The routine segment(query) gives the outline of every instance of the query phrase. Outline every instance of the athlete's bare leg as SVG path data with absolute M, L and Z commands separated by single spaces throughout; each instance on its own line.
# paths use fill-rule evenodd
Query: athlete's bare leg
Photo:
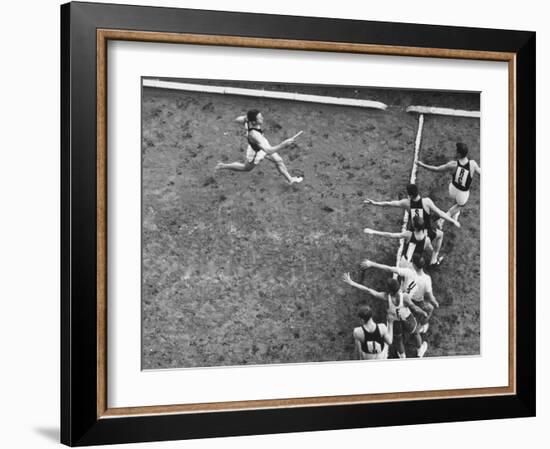
M 416 345 L 417 349 L 421 347 L 422 343 L 422 339 L 419 333 L 420 332 L 415 331 L 413 335 Z
M 224 169 L 234 171 L 242 171 L 247 172 L 253 170 L 255 166 L 254 164 L 247 161 L 243 163 L 241 162 L 224 163 L 220 162 L 215 166 L 215 170 L 222 170 Z
M 301 177 L 292 177 L 289 172 L 281 157 L 276 153 L 274 153 L 267 158 L 271 161 L 276 164 L 277 169 L 282 176 L 291 184 L 298 183 L 302 182 L 303 178 Z
M 396 347 L 397 353 L 399 358 L 406 358 L 405 351 L 404 340 L 403 336 L 399 336 L 398 338 L 397 336 Z
M 425 341 L 423 342 L 421 337 L 420 334 L 418 327 L 417 326 L 417 331 L 416 329 L 413 335 L 414 335 L 415 342 L 417 347 L 417 356 L 420 358 L 424 357 L 424 355 L 426 352 L 428 347 L 428 343 Z
M 302 182 L 302 178 L 300 177 L 292 177 L 288 171 L 283 161 L 275 163 L 278 171 L 290 184 Z
M 426 249 L 428 253 L 432 254 L 434 252 L 434 248 L 431 241 L 428 236 L 426 245 L 425 247 L 425 251 Z
M 463 206 L 459 205 L 460 204 L 455 203 L 449 210 L 447 213 L 454 219 L 457 220 L 460 214 L 461 210 Z
M 460 205 L 456 203 L 447 211 L 447 214 L 453 218 L 453 219 L 458 220 L 459 217 L 463 206 Z M 437 220 L 437 226 L 439 229 L 443 229 L 443 224 L 444 226 L 445 221 L 442 217 Z
M 432 244 L 433 250 L 430 265 L 433 265 L 438 263 L 440 249 L 441 249 L 443 238 L 443 233 L 444 232 L 439 229 L 434 230 L 436 231 L 436 237 L 432 240 Z

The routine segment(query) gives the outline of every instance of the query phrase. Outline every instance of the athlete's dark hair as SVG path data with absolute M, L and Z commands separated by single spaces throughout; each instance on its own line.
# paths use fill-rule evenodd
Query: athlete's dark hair
M 253 122 L 256 121 L 257 117 L 260 112 L 260 111 L 256 109 L 252 109 L 247 112 L 247 119 L 249 122 Z
M 418 187 L 414 184 L 409 184 L 406 189 L 409 196 L 414 198 L 415 197 L 418 195 Z
M 414 230 L 422 230 L 424 227 L 424 221 L 422 217 L 418 216 L 414 216 L 412 222 L 412 226 Z
M 387 292 L 393 295 L 397 293 L 398 292 L 400 288 L 400 284 L 399 283 L 396 279 L 392 278 L 391 278 L 387 280 L 386 286 Z
M 466 157 L 468 153 L 468 148 L 466 144 L 461 142 L 457 142 L 456 145 L 456 150 L 458 154 L 462 157 Z
M 423 256 L 421 254 L 415 253 L 412 257 L 412 261 L 413 265 L 417 267 L 419 269 L 423 269 L 425 266 L 425 260 Z
M 359 308 L 358 315 L 361 319 L 365 322 L 369 321 L 372 317 L 373 313 L 372 314 L 372 310 L 368 305 L 364 305 Z

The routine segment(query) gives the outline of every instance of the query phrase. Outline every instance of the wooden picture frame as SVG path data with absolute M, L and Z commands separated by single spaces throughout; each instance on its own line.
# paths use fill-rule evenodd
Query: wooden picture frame
M 61 261 L 61 441 L 70 446 L 336 429 L 452 421 L 535 416 L 535 33 L 529 32 L 313 18 L 85 3 L 72 3 L 61 6 L 61 119 Z M 373 54 L 503 61 L 509 65 L 509 261 L 509 383 L 507 387 L 347 396 L 141 407 L 114 409 L 107 408 L 106 333 L 107 312 L 106 285 L 107 270 L 106 209 L 107 194 L 106 171 L 107 136 L 106 125 L 106 94 L 107 41 L 116 40 Z

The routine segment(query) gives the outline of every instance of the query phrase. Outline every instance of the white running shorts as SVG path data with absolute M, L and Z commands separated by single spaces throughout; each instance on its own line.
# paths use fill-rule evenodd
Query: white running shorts
M 460 206 L 464 206 L 467 202 L 468 201 L 470 192 L 469 191 L 462 191 L 458 189 L 451 183 L 449 185 L 449 196 Z

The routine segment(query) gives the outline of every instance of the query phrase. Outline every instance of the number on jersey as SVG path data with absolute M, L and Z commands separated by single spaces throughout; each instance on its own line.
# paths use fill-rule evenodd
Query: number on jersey
M 367 341 L 366 344 L 367 353 L 376 354 L 380 353 L 382 348 L 381 347 L 380 343 L 373 341 Z
M 409 283 L 407 286 L 403 286 L 406 287 L 402 290 L 406 293 L 409 294 L 415 289 L 417 285 L 415 281 L 414 280 L 410 282 Z
M 469 171 L 466 168 L 462 167 L 458 167 L 456 172 L 455 175 L 455 183 L 461 185 L 462 187 L 466 187 L 466 183 L 469 175 Z
M 423 216 L 424 210 L 421 208 L 412 208 L 411 211 L 411 220 L 415 218 L 415 217 L 424 218 Z

